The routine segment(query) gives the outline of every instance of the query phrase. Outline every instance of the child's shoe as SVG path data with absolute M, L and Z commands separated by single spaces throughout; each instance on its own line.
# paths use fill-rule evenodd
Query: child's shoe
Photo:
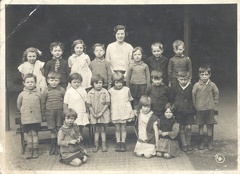
M 214 149 L 213 146 L 213 141 L 211 136 L 209 136 L 208 139 L 208 148 L 209 150 L 213 150 Z
M 99 147 L 95 145 L 93 149 L 93 153 L 97 153 L 99 149 Z
M 121 152 L 121 142 L 118 142 L 116 147 L 115 150 L 117 152 Z
M 51 147 L 49 153 L 49 155 L 54 155 L 56 147 L 56 143 L 55 139 L 52 138 L 51 141 Z
M 204 140 L 203 135 L 200 135 L 200 142 L 198 148 L 200 150 L 204 150 Z
M 30 148 L 27 150 L 25 156 L 26 154 L 26 159 L 32 159 L 33 155 L 33 150 L 34 149 Z
M 106 146 L 107 145 L 103 143 L 102 146 L 102 152 L 107 152 L 108 151 Z
M 187 146 L 182 146 L 182 150 L 183 152 L 187 152 L 188 150 Z
M 126 144 L 122 142 L 121 145 L 120 151 L 123 152 L 127 151 L 126 150 Z
M 55 155 L 59 155 L 59 152 L 60 148 L 57 144 L 55 147 L 55 152 L 54 153 Z
M 190 145 L 187 145 L 187 149 L 188 151 L 192 151 L 193 149 L 194 148 Z
M 32 158 L 34 159 L 39 157 L 39 155 L 38 148 L 33 148 L 33 153 Z

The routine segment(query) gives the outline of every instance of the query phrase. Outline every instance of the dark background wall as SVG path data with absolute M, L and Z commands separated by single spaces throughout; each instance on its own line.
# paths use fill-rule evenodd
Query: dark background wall
M 142 46 L 145 52 L 146 57 L 151 55 L 150 46 L 152 42 L 161 41 L 164 45 L 164 55 L 169 58 L 173 56 L 172 43 L 177 39 L 184 39 L 184 8 L 188 8 L 190 12 L 189 16 L 191 29 L 191 37 L 190 42 L 191 46 L 190 55 L 193 65 L 193 82 L 198 80 L 197 72 L 200 65 L 204 63 L 209 63 L 213 71 L 212 80 L 218 84 L 222 84 L 226 83 L 236 85 L 237 79 L 237 4 L 230 4 L 226 5 L 125 5 L 42 5 L 38 6 L 26 5 L 10 5 L 6 7 L 6 57 L 7 87 L 9 91 L 13 88 L 15 82 L 20 84 L 21 80 L 20 74 L 17 70 L 22 58 L 22 54 L 25 49 L 32 46 L 40 49 L 44 53 L 40 60 L 45 62 L 52 58 L 49 49 L 50 42 L 58 41 L 63 42 L 65 46 L 64 58 L 66 59 L 71 55 L 70 48 L 73 41 L 80 38 L 84 40 L 87 46 L 87 52 L 92 60 L 94 58 L 91 47 L 98 41 L 107 45 L 115 40 L 115 36 L 113 36 L 113 27 L 118 24 L 126 25 L 129 36 L 125 40 L 134 46 Z

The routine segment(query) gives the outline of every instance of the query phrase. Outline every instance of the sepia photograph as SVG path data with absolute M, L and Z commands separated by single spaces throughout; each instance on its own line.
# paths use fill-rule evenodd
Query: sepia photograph
M 183 173 L 201 172 L 218 173 L 238 173 L 238 129 L 239 125 L 238 114 L 238 18 L 239 3 L 231 1 L 210 3 L 206 1 L 183 2 L 133 1 L 92 1 L 30 1 L 2 0 L 0 15 L 1 39 L 0 52 L 1 88 L 0 121 L 2 125 L 0 131 L 0 173 L 20 173 L 81 172 L 92 173 L 133 172 L 146 173 L 150 172 Z

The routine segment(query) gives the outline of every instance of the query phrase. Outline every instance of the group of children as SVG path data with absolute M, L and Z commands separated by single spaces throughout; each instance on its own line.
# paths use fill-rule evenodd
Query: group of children
M 159 157 L 170 158 L 178 155 L 180 151 L 176 136 L 180 135 L 182 152 L 194 150 L 191 144 L 191 124 L 199 124 L 199 149 L 204 149 L 203 128 L 206 123 L 208 139 L 208 149 L 213 150 L 212 133 L 212 126 L 214 122 L 214 109 L 219 97 L 219 91 L 215 84 L 210 80 L 211 70 L 208 65 L 204 65 L 199 68 L 199 80 L 193 87 L 191 83 L 192 73 L 192 67 L 190 58 L 184 55 L 184 43 L 178 40 L 173 43 L 173 49 L 175 56 L 169 60 L 163 56 L 163 45 L 159 42 L 151 44 L 152 56 L 142 61 L 143 51 L 141 47 L 135 47 L 132 51 L 132 59 L 126 72 L 114 70 L 111 63 L 104 59 L 105 49 L 104 44 L 98 43 L 93 46 L 95 58 L 92 62 L 86 52 L 86 47 L 83 40 L 75 40 L 72 45 L 72 53 L 67 62 L 62 56 L 64 49 L 63 43 L 55 42 L 50 45 L 50 51 L 53 56 L 51 60 L 47 62 L 44 69 L 44 62 L 37 60 L 41 53 L 37 48 L 30 47 L 24 51 L 22 64 L 18 68 L 22 75 L 24 88 L 17 98 L 17 106 L 21 113 L 21 121 L 23 125 L 23 129 L 27 134 L 27 144 L 26 159 L 38 158 L 38 134 L 42 120 L 47 120 L 48 127 L 51 131 L 51 147 L 48 155 L 56 155 L 60 154 L 61 162 L 75 166 L 79 166 L 87 161 L 87 154 L 81 144 L 82 140 L 82 128 L 90 123 L 94 128 L 94 142 L 93 153 L 99 152 L 99 140 L 101 136 L 101 152 L 107 152 L 106 137 L 106 125 L 111 122 L 115 124 L 116 147 L 115 152 L 126 152 L 126 123 L 137 119 L 136 131 L 138 139 L 134 151 L 137 156 L 142 156 L 149 158 L 154 155 Z M 116 39 L 119 34 L 125 33 L 125 28 L 120 27 L 116 32 Z M 193 119 L 196 114 L 196 121 Z

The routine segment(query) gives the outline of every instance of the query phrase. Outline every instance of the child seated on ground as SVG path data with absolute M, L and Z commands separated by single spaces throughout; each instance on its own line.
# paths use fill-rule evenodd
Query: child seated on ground
M 64 123 L 62 127 L 60 129 L 58 135 L 58 144 L 60 147 L 60 158 L 61 156 L 60 162 L 71 165 L 75 166 L 79 166 L 87 161 L 87 154 L 85 149 L 81 144 L 81 135 L 78 126 L 74 123 L 75 119 L 76 121 L 77 115 L 76 111 L 70 108 L 69 108 L 64 111 Z
M 163 117 L 160 120 L 159 128 L 159 132 L 160 138 L 157 144 L 156 150 L 157 152 L 157 156 L 159 157 L 163 157 L 167 159 L 171 158 L 180 154 L 180 151 L 178 143 L 176 139 L 177 136 L 179 132 L 179 125 L 175 119 L 174 118 L 173 111 L 173 107 L 169 104 L 167 104 L 165 108 L 166 108 L 166 110 Z
M 138 130 L 137 134 L 138 138 L 134 151 L 138 157 L 144 155 L 145 158 L 149 158 L 154 155 L 156 155 L 156 151 L 155 146 L 158 141 L 159 136 L 158 133 L 158 129 L 157 124 L 158 119 L 156 115 L 151 111 L 151 99 L 145 95 L 141 97 L 139 103 L 140 112 L 138 115 Z

